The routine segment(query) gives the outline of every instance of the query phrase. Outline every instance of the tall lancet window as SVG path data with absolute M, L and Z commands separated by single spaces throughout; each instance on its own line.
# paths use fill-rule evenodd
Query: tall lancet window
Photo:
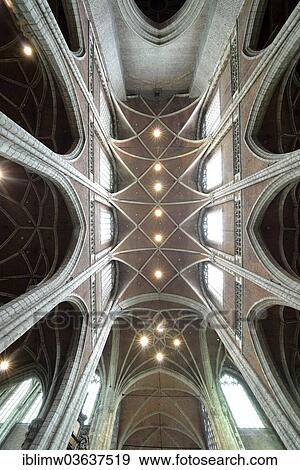
M 101 272 L 101 295 L 102 309 L 103 311 L 106 307 L 111 297 L 113 287 L 114 283 L 114 279 L 115 269 L 113 263 L 109 263 Z
M 223 306 L 224 284 L 224 274 L 222 270 L 210 263 L 206 263 L 203 268 L 204 281 L 208 291 L 212 296 L 212 300 L 216 300 L 219 306 Z
M 220 123 L 221 118 L 220 95 L 219 89 L 218 89 L 215 94 L 208 107 L 203 120 L 202 127 L 202 136 L 203 138 L 208 136 L 214 132 L 216 130 Z
M 108 191 L 112 191 L 113 183 L 113 172 L 111 163 L 108 157 L 101 147 L 100 152 L 100 185 Z
M 233 376 L 225 373 L 221 378 L 220 383 L 223 392 L 234 419 L 238 428 L 256 429 L 260 429 L 265 427 L 249 397 L 245 389 L 238 380 L 238 379 Z
M 93 378 L 88 386 L 87 391 L 87 393 L 83 408 L 82 409 L 82 414 L 84 414 L 87 418 L 86 422 L 85 420 L 85 425 L 87 425 L 91 422 L 96 403 L 100 390 L 101 384 L 99 375 L 95 373 Z
M 12 386 L 8 390 L 4 390 L 1 397 L 5 394 L 6 398 L 2 403 L 0 409 L 0 441 L 1 439 L 1 426 L 9 422 L 9 428 L 18 423 L 24 423 L 29 424 L 37 417 L 42 405 L 43 397 L 41 386 L 37 380 L 33 379 L 27 379 L 17 385 Z
M 207 210 L 204 216 L 203 223 L 203 230 L 205 238 L 209 242 L 213 242 L 219 244 L 223 244 L 223 212 L 222 208 L 214 208 Z
M 218 150 L 206 159 L 206 161 L 204 164 L 202 172 L 202 184 L 201 184 L 203 191 L 208 192 L 212 190 L 221 186 L 223 182 L 223 173 L 222 154 L 221 147 Z
M 101 207 L 100 220 L 100 229 L 101 243 L 102 245 L 108 243 L 112 240 L 113 234 L 113 217 L 112 213 L 110 209 L 105 207 Z

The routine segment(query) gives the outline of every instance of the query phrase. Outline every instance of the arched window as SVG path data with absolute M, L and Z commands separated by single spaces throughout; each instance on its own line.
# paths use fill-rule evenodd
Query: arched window
M 224 285 L 224 274 L 222 270 L 210 263 L 206 263 L 203 268 L 203 272 L 204 282 L 209 293 L 211 293 L 213 297 L 218 303 L 221 307 L 223 305 Z
M 200 185 L 202 190 L 206 192 L 210 191 L 216 188 L 221 186 L 223 182 L 223 172 L 222 153 L 221 148 L 218 148 L 215 153 L 208 157 L 207 158 L 203 166 Z
M 102 187 L 111 192 L 113 188 L 113 171 L 111 163 L 108 157 L 102 148 L 100 148 L 100 183 Z
M 82 414 L 86 416 L 87 420 L 85 421 L 85 425 L 89 425 L 91 421 L 98 396 L 101 386 L 100 378 L 98 374 L 95 373 L 93 378 L 89 385 L 87 390 L 87 394 L 82 410 Z
M 30 424 L 38 415 L 42 405 L 43 399 L 43 395 L 40 382 L 36 379 L 32 378 L 26 380 L 3 391 L 3 393 L 0 397 L 0 443 L 6 442 L 6 447 L 10 447 L 11 443 L 5 441 L 9 440 L 9 436 L 15 425 L 24 424 Z M 23 435 L 18 436 L 17 440 L 21 439 L 19 443 L 14 442 L 14 445 L 20 446 L 25 439 L 27 428 L 23 428 Z
M 218 450 L 218 448 L 213 430 L 210 418 L 206 409 L 205 405 L 201 402 L 201 411 L 203 422 L 203 426 L 207 445 L 207 449 L 212 450 Z
M 205 214 L 203 218 L 203 226 L 202 228 L 204 237 L 208 242 L 212 242 L 222 244 L 223 240 L 223 212 L 222 208 L 212 208 L 207 210 L 206 210 Z
M 244 387 L 234 376 L 224 373 L 220 380 L 220 385 L 234 419 L 238 428 L 243 429 L 243 428 L 252 429 L 261 429 L 265 427 L 255 407 L 251 401 Z
M 106 309 L 107 304 L 110 299 L 114 283 L 115 268 L 114 267 L 113 263 L 109 263 L 101 272 L 101 298 L 102 310 Z
M 205 113 L 202 124 L 202 129 L 201 133 L 203 138 L 207 137 L 214 132 L 217 128 L 220 122 L 221 118 L 220 97 L 220 93 L 218 88 L 215 94 L 208 106 Z
M 100 231 L 101 245 L 107 244 L 112 241 L 113 233 L 113 216 L 112 212 L 109 208 L 102 206 L 101 205 L 100 214 Z
M 104 131 L 107 137 L 110 136 L 111 132 L 112 119 L 111 114 L 110 108 L 107 99 L 106 94 L 104 90 L 101 85 L 100 90 L 100 119 L 101 123 L 103 126 Z
M 43 395 L 42 390 L 40 390 L 37 395 L 37 396 L 26 414 L 23 418 L 22 417 L 21 423 L 28 424 L 30 424 L 33 420 L 37 418 L 43 402 Z

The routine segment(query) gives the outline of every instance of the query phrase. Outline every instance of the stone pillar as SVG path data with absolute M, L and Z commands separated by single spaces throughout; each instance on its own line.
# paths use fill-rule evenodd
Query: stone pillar
M 104 390 L 104 395 L 102 400 L 101 405 L 98 409 L 95 419 L 95 423 L 93 429 L 91 443 L 93 449 L 108 450 L 112 448 L 112 445 L 116 448 L 115 442 L 113 444 L 112 440 L 116 441 L 114 434 L 116 421 L 118 416 L 118 406 L 116 396 L 114 392 L 110 388 Z

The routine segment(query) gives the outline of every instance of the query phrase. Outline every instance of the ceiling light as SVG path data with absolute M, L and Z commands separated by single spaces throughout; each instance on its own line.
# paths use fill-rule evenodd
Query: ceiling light
M 157 182 L 154 186 L 155 191 L 159 192 L 160 191 L 162 190 L 162 184 L 159 182 Z
M 155 216 L 157 217 L 161 217 L 163 213 L 161 209 L 156 209 L 155 212 Z
M 156 355 L 156 359 L 158 362 L 162 362 L 164 358 L 163 354 L 160 352 L 159 351 Z
M 154 129 L 153 134 L 153 136 L 157 139 L 161 137 L 161 130 L 159 128 L 155 128 L 157 129 Z
M 160 172 L 162 168 L 162 165 L 160 163 L 156 163 L 158 164 L 155 164 L 154 168 L 156 172 Z
M 181 343 L 180 339 L 176 338 L 177 339 L 174 339 L 173 343 L 175 347 L 179 347 Z
M 156 234 L 154 238 L 157 243 L 161 243 L 163 239 L 162 235 L 160 234 Z
M 3 176 L 3 173 L 1 169 L 0 170 L 0 180 Z
M 3 372 L 8 370 L 10 366 L 9 362 L 5 360 L 3 361 L 1 361 L 0 366 L 0 370 Z
M 4 0 L 6 5 L 8 6 L 6 7 L 12 8 L 13 6 L 13 5 L 11 0 Z
M 33 52 L 33 50 L 31 46 L 27 45 L 26 45 L 23 47 L 23 51 L 26 56 L 32 56 Z
M 148 346 L 149 342 L 149 338 L 148 337 L 144 335 L 144 337 L 143 335 L 140 339 L 140 343 L 143 348 L 146 348 L 144 347 Z
M 162 272 L 160 270 L 156 270 L 158 271 L 155 271 L 155 275 L 156 279 L 161 279 L 162 277 Z
M 157 329 L 156 327 L 157 332 L 162 333 L 164 332 L 164 328 L 163 323 L 160 323 L 157 327 Z

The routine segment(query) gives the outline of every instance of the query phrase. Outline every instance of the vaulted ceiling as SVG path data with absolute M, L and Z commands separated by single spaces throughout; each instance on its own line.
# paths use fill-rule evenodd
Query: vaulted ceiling
M 116 321 L 107 343 L 102 357 L 100 369 L 101 380 L 108 394 L 116 393 L 117 406 L 120 410 L 119 421 L 118 448 L 127 449 L 184 449 L 206 449 L 206 442 L 201 413 L 201 402 L 209 406 L 213 396 L 212 377 L 216 376 L 225 358 L 225 351 L 215 332 L 206 328 L 198 314 L 188 310 L 174 308 L 168 311 L 157 310 L 158 305 L 150 304 L 148 308 L 141 306 L 121 315 Z M 144 349 L 139 342 L 143 334 L 149 339 L 149 345 Z M 156 357 L 157 352 L 163 352 L 163 361 L 158 363 Z M 173 339 L 178 339 L 179 343 L 176 347 Z M 168 307 L 163 302 L 159 308 Z M 163 326 L 158 332 L 157 325 Z
M 200 264 L 208 260 L 207 250 L 199 241 L 199 213 L 208 202 L 207 196 L 198 191 L 198 175 L 199 161 L 206 141 L 196 139 L 200 102 L 180 95 L 164 100 L 151 100 L 141 97 L 132 98 L 124 102 L 115 102 L 118 119 L 118 138 L 111 141 L 116 159 L 119 191 L 112 195 L 111 201 L 116 210 L 118 219 L 118 240 L 112 252 L 112 258 L 118 265 L 118 286 L 113 309 L 117 319 L 104 353 L 103 364 L 103 381 L 118 392 L 121 404 L 120 425 L 118 446 L 125 449 L 136 448 L 206 448 L 201 421 L 201 403 L 210 401 L 207 383 L 216 372 L 212 363 L 216 363 L 220 344 L 215 332 L 207 330 L 202 324 L 208 310 L 199 270 Z M 146 348 L 142 348 L 140 342 L 142 336 L 150 341 Z M 163 360 L 160 365 L 157 361 L 158 354 L 162 354 Z
M 119 287 L 116 303 L 121 306 L 137 296 L 142 295 L 152 299 L 162 299 L 167 296 L 175 296 L 196 304 L 203 301 L 199 278 L 199 263 L 207 259 L 207 250 L 199 243 L 198 228 L 199 211 L 207 203 L 207 198 L 197 190 L 197 173 L 199 158 L 204 142 L 195 138 L 199 101 L 178 97 L 163 101 L 151 101 L 140 98 L 132 99 L 126 103 L 117 103 L 119 115 L 119 138 L 112 141 L 118 166 L 118 173 L 121 177 L 121 189 L 112 196 L 112 202 L 118 212 L 119 220 L 118 242 L 113 251 L 113 259 L 120 262 Z M 158 137 L 153 136 L 158 130 L 162 134 Z M 156 185 L 161 185 L 158 191 Z

